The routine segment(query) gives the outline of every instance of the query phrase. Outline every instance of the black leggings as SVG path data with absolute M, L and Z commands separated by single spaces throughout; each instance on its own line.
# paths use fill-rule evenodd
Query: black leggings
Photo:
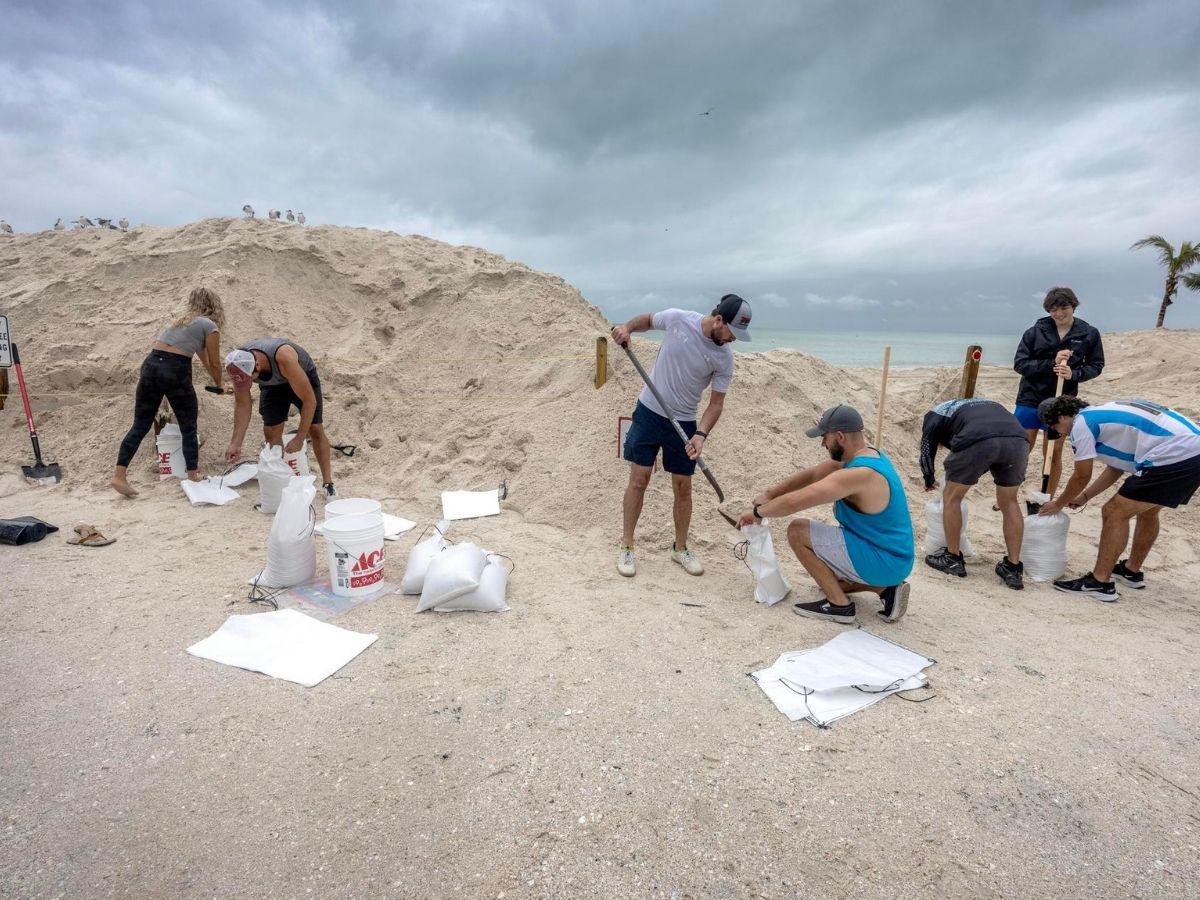
M 142 364 L 135 396 L 134 423 L 119 447 L 118 465 L 127 467 L 152 426 L 163 397 L 167 399 L 180 428 L 186 467 L 188 471 L 198 470 L 198 439 L 197 435 L 198 401 L 192 382 L 192 357 L 153 349 Z

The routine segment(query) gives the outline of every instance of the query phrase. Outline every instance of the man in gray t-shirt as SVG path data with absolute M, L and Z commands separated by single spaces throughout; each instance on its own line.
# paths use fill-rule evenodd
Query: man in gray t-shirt
M 703 574 L 703 566 L 686 544 L 692 510 L 691 479 L 708 435 L 720 417 L 733 374 L 733 353 L 729 344 L 735 339 L 750 340 L 748 328 L 752 314 L 748 303 L 736 295 L 726 294 L 710 315 L 676 309 L 641 315 L 611 329 L 614 342 L 626 346 L 632 333 L 654 330 L 665 332 L 650 378 L 667 407 L 663 410 L 648 387 L 643 387 L 622 452 L 631 467 L 623 505 L 623 534 L 617 569 L 624 576 L 635 575 L 634 534 L 656 458 L 661 450 L 663 467 L 671 476 L 674 493 L 673 513 L 675 530 L 672 559 L 693 575 Z M 697 424 L 697 410 L 704 391 L 711 386 L 709 403 Z M 671 425 L 670 418 L 676 419 L 690 439 L 685 445 Z

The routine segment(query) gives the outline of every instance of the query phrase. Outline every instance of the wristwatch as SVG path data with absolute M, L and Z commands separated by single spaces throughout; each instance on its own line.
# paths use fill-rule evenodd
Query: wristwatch
M 698 429 L 693 433 L 706 439 L 709 436 L 707 432 Z
M 759 512 L 759 504 L 753 504 L 752 513 L 759 521 L 763 520 L 763 516 Z

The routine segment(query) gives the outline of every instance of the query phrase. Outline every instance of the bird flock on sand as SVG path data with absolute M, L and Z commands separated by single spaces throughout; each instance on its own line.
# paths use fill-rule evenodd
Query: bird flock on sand
M 268 211 L 268 221 L 280 222 L 285 218 L 288 223 L 303 225 L 307 222 L 305 215 L 302 211 L 294 213 L 290 208 L 283 213 L 273 208 Z M 253 219 L 257 216 L 252 206 L 247 204 L 242 207 L 242 211 L 246 218 Z
M 121 218 L 114 224 L 113 219 L 98 217 L 94 219 L 82 215 L 71 222 L 72 230 L 81 230 L 95 228 L 111 229 L 125 232 L 129 230 L 130 224 L 128 218 Z M 285 218 L 288 223 L 306 225 L 306 217 L 302 211 L 294 213 L 290 208 L 283 213 L 276 209 L 269 209 L 268 220 L 281 223 Z M 6 221 L 0 218 L 0 235 L 14 235 L 13 227 Z M 256 214 L 252 206 L 246 204 L 241 209 L 247 219 L 254 219 Z M 63 218 L 59 217 L 51 228 L 55 231 L 64 231 L 66 227 Z

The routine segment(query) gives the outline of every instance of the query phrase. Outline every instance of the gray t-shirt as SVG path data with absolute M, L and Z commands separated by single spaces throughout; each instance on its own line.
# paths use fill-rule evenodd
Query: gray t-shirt
M 644 387 L 639 398 L 641 403 L 655 413 L 687 421 L 696 421 L 698 405 L 704 390 L 711 385 L 713 391 L 727 393 L 732 380 L 734 364 L 732 348 L 728 345 L 718 346 L 703 334 L 701 324 L 703 317 L 699 312 L 669 309 L 652 315 L 652 328 L 666 332 L 650 377 L 669 408 L 662 411 L 649 389 Z
M 294 342 L 283 339 L 266 337 L 251 341 L 244 345 L 240 349 L 249 351 L 256 350 L 263 352 L 267 357 L 270 365 L 270 373 L 264 377 L 260 377 L 257 383 L 262 387 L 283 385 L 287 383 L 286 377 L 280 372 L 276 358 L 277 351 L 284 345 L 291 346 L 297 354 L 299 364 L 306 373 L 313 373 L 316 369 L 315 363 L 304 348 Z
M 161 332 L 157 338 L 159 342 L 169 344 L 192 354 L 196 354 L 202 351 L 208 334 L 218 331 L 218 326 L 209 318 L 202 316 L 196 316 L 187 324 L 180 326 L 171 326 Z

